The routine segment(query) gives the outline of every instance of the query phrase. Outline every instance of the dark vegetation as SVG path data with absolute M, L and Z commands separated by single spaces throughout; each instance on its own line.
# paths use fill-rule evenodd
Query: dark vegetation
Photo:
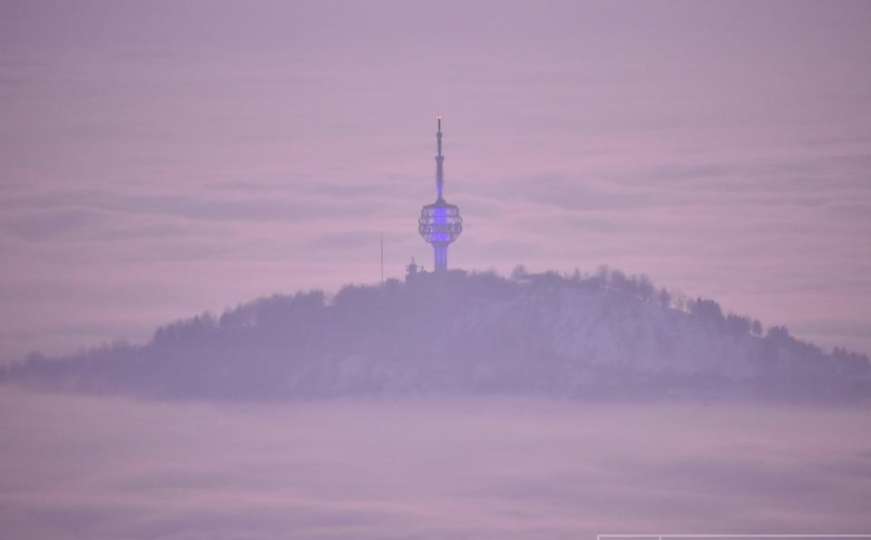
M 529 274 L 519 266 L 509 279 L 490 273 L 411 274 L 406 281 L 391 280 L 376 286 L 345 286 L 332 299 L 317 291 L 261 298 L 216 316 L 205 314 L 160 327 L 146 345 L 113 344 L 59 359 L 34 354 L 0 374 L 3 380 L 53 389 L 130 394 L 163 398 L 292 399 L 355 395 L 426 395 L 515 394 L 597 399 L 643 399 L 670 396 L 712 398 L 748 397 L 781 399 L 852 400 L 871 395 L 871 366 L 867 357 L 837 348 L 829 353 L 791 336 L 785 327 L 775 326 L 764 331 L 761 322 L 734 314 L 724 314 L 718 303 L 709 299 L 690 300 L 657 288 L 646 278 L 603 269 L 592 275 Z

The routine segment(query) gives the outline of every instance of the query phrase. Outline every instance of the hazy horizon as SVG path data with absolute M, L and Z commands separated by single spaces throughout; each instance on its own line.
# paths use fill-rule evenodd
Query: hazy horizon
M 871 5 L 866 2 L 556 3 L 256 2 L 6 2 L 0 4 L 0 230 L 3 276 L 0 287 L 0 362 L 14 361 L 33 349 L 56 355 L 120 338 L 142 342 L 158 325 L 206 310 L 216 312 L 262 295 L 378 280 L 378 234 L 384 233 L 386 275 L 399 278 L 411 256 L 431 268 L 431 253 L 415 231 L 418 208 L 433 200 L 435 114 L 445 117 L 446 193 L 465 215 L 467 229 L 451 250 L 452 267 L 508 273 L 516 263 L 533 270 L 594 271 L 600 264 L 651 276 L 659 285 L 719 300 L 727 309 L 790 328 L 799 337 L 871 353 L 871 180 L 871 73 L 868 69 Z
M 868 408 L 679 403 L 619 405 L 524 399 L 358 400 L 284 404 L 220 404 L 205 402 L 165 402 L 24 392 L 0 387 L 0 408 L 5 434 L 0 452 L 0 524 L 17 538 L 163 539 L 429 539 L 458 538 L 534 540 L 592 540 L 597 533 L 679 532 L 864 533 L 870 526 L 866 503 L 871 495 L 871 441 L 867 428 Z

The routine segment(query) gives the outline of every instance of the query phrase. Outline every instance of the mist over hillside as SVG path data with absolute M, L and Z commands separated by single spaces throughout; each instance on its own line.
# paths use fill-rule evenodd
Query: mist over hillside
M 830 352 L 792 337 L 784 326 L 765 329 L 758 320 L 724 312 L 714 300 L 677 297 L 654 286 L 645 276 L 630 276 L 603 268 L 591 275 L 529 274 L 519 266 L 509 279 L 492 273 L 410 273 L 405 281 L 391 280 L 379 285 L 347 285 L 331 298 L 319 291 L 261 298 L 216 316 L 205 314 L 160 327 L 147 345 L 114 344 L 59 359 L 35 354 L 1 373 L 4 381 L 75 391 L 121 393 L 167 398 L 286 399 L 363 395 L 540 395 L 563 398 L 638 399 L 665 397 L 749 397 L 787 399 L 848 400 L 871 396 L 871 367 L 868 357 L 838 348 Z

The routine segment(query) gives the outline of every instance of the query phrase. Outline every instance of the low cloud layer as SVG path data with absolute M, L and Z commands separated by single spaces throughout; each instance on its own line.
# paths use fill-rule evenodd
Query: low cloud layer
M 0 394 L 0 428 L 5 432 L 0 450 L 0 518 L 5 534 L 18 538 L 99 539 L 360 538 L 588 539 L 601 532 L 675 531 L 747 531 L 758 532 L 867 531 L 867 502 L 871 494 L 871 440 L 867 433 L 868 410 L 673 404 L 636 406 L 590 405 L 529 400 L 382 401 L 268 405 L 213 405 L 22 393 L 5 387 Z

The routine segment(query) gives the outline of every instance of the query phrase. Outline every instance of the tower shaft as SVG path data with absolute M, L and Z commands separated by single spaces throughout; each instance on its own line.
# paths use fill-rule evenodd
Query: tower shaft
M 434 270 L 437 272 L 442 272 L 447 270 L 447 259 L 448 245 L 433 245 L 434 255 Z

